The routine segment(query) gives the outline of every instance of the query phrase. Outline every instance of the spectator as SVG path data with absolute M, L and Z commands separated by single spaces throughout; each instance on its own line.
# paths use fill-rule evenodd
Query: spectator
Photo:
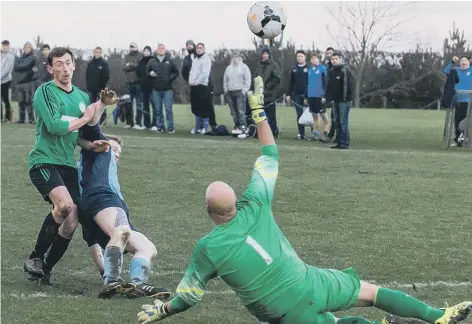
M 157 51 L 157 56 L 150 59 L 145 70 L 152 80 L 152 99 L 154 111 L 157 121 L 153 126 L 157 126 L 157 132 L 165 132 L 166 130 L 164 123 L 163 110 L 163 103 L 166 111 L 166 121 L 168 133 L 175 133 L 173 114 L 173 82 L 177 79 L 179 72 L 176 66 L 166 53 L 165 45 L 161 44 L 158 44 Z
M 271 57 L 270 50 L 268 46 L 264 46 L 262 50 L 262 58 L 254 76 L 254 77 L 261 76 L 264 82 L 264 109 L 266 113 L 268 122 L 275 138 L 277 138 L 279 133 L 277 125 L 276 114 L 276 107 L 275 102 L 278 88 L 281 80 L 280 75 L 279 68 L 277 64 Z
M 185 81 L 188 83 L 193 61 L 196 57 L 195 48 L 195 43 L 191 40 L 186 41 L 186 48 L 188 55 L 183 59 L 182 75 Z M 189 132 L 192 134 L 200 134 L 200 133 L 205 134 L 207 130 L 209 122 L 209 118 L 204 118 L 195 115 L 195 127 Z M 202 132 L 203 129 L 203 133 Z
M 28 114 L 28 120 L 30 124 L 35 123 L 32 102 L 35 88 L 33 80 L 34 73 L 32 68 L 35 66 L 36 60 L 33 54 L 31 42 L 25 42 L 23 49 L 23 54 L 16 60 L 14 70 L 18 73 L 16 87 L 19 109 L 20 107 L 20 117 L 15 123 L 24 124 L 26 120 L 26 111 Z
M 133 112 L 133 101 L 136 101 L 136 110 L 142 109 L 140 89 L 140 85 L 138 81 L 137 70 L 138 64 L 142 57 L 142 54 L 138 50 L 137 44 L 135 42 L 131 42 L 129 48 L 129 53 L 125 55 L 124 60 L 122 66 L 122 70 L 125 71 L 125 90 L 126 94 L 130 95 L 131 102 L 126 107 L 127 111 L 128 111 L 127 115 L 125 128 L 131 128 L 134 124 L 132 110 Z
M 47 82 L 51 80 L 51 75 L 47 70 L 47 58 L 49 54 L 50 50 L 50 48 L 48 44 L 44 44 L 41 48 L 41 54 L 37 57 L 35 66 L 33 68 L 34 75 L 35 85 L 34 89 L 36 90 L 40 85 Z
M 246 95 L 250 88 L 251 84 L 251 73 L 247 65 L 243 63 L 239 53 L 235 51 L 232 55 L 232 63 L 225 69 L 223 87 L 234 123 L 233 134 L 241 134 L 246 132 Z
M 458 91 L 465 90 L 472 91 L 472 69 L 470 66 L 470 62 L 468 56 L 463 56 L 459 57 L 455 56 L 452 62 L 447 65 L 444 71 L 446 75 L 450 74 L 452 69 L 455 69 L 457 72 L 459 81 L 455 87 L 456 92 L 455 97 L 455 111 L 454 118 L 455 134 L 454 141 L 458 147 L 462 146 L 462 137 L 460 140 L 461 133 L 462 133 L 459 127 L 460 122 L 467 117 L 468 106 L 470 99 L 470 94 L 466 93 L 461 93 Z M 453 66 L 457 64 L 460 66 Z
M 349 114 L 352 97 L 352 76 L 341 60 L 341 53 L 334 53 L 331 58 L 331 63 L 333 64 L 333 68 L 328 71 L 328 82 L 326 92 L 326 100 L 331 101 L 333 105 L 335 124 L 337 129 L 335 130 L 338 134 L 338 141 L 336 145 L 331 148 L 340 149 L 348 149 L 350 144 L 349 119 Z
M 196 116 L 204 118 L 208 118 L 212 131 L 217 126 L 216 121 L 213 102 L 213 85 L 211 79 L 211 67 L 212 63 L 210 57 L 205 52 L 205 45 L 199 42 L 196 46 L 196 56 L 192 64 L 189 77 L 191 105 L 192 113 Z M 204 134 L 207 130 L 202 130 L 200 134 Z
M 141 130 L 146 128 L 152 131 L 157 131 L 157 127 L 152 125 L 157 124 L 157 120 L 154 112 L 153 121 L 151 125 L 151 118 L 150 107 L 152 91 L 152 79 L 148 76 L 146 71 L 147 65 L 149 61 L 152 57 L 152 50 L 150 46 L 145 46 L 143 52 L 143 56 L 138 64 L 138 68 L 137 72 L 140 85 L 140 91 L 142 98 L 142 110 L 137 110 L 136 117 L 136 123 L 133 128 Z M 143 124 L 143 116 L 144 118 L 144 127 Z M 156 107 L 152 110 L 155 111 Z
M 7 40 L 2 41 L 1 60 L 1 95 L 2 107 L 0 111 L 1 116 L 1 120 L 10 121 L 11 117 L 11 108 L 9 92 L 10 87 L 12 78 L 12 72 L 14 67 L 15 59 L 9 48 L 10 42 Z M 5 105 L 5 120 L 3 117 L 3 102 Z
M 329 124 L 326 114 L 325 105 L 326 101 L 325 96 L 327 77 L 327 69 L 324 65 L 320 64 L 320 57 L 316 54 L 311 55 L 311 66 L 308 72 L 308 89 L 307 93 L 308 97 L 308 104 L 313 117 L 314 127 L 312 133 L 312 139 L 319 139 L 323 142 L 327 141 Z M 322 117 L 324 129 L 324 138 L 321 137 L 318 130 L 318 124 L 319 114 Z
M 329 141 L 332 141 L 334 137 L 335 139 L 334 141 L 336 142 L 339 140 L 335 137 L 336 133 L 336 125 L 333 123 L 335 122 L 334 115 L 334 108 L 332 107 L 330 115 L 331 121 L 331 125 L 330 129 L 328 133 L 328 137 Z M 328 75 L 329 75 L 329 71 L 333 68 L 333 66 L 331 62 L 331 56 L 333 55 L 334 51 L 333 47 L 328 47 L 325 52 L 325 56 L 324 58 L 325 62 L 325 66 L 326 66 L 328 71 Z M 331 103 L 327 101 L 327 106 L 331 105 Z
M 96 47 L 93 52 L 93 56 L 92 60 L 88 62 L 85 75 L 87 90 L 89 94 L 90 102 L 91 104 L 99 100 L 101 90 L 105 89 L 110 78 L 110 72 L 108 63 L 103 59 L 102 54 L 102 47 Z M 100 124 L 106 121 L 107 115 L 106 109 L 105 109 L 100 119 Z
M 292 99 L 295 106 L 296 114 L 298 129 L 298 133 L 295 139 L 299 140 L 301 139 L 305 139 L 305 126 L 298 123 L 299 119 L 303 113 L 304 109 L 304 102 L 307 95 L 308 77 L 308 68 L 306 62 L 306 56 L 304 50 L 298 50 L 296 54 L 297 60 L 297 64 L 292 69 L 290 80 L 290 91 L 287 99 L 290 104 L 290 99 Z

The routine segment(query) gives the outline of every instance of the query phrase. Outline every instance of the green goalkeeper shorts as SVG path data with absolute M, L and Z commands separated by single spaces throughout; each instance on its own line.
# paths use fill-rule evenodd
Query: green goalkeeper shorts
M 350 268 L 341 271 L 330 269 L 321 269 L 309 266 L 310 276 L 306 285 L 307 289 L 305 294 L 301 301 L 284 316 L 278 323 L 283 324 L 334 324 L 335 318 L 332 312 L 353 308 L 357 302 L 360 289 L 360 280 L 359 276 L 354 269 Z

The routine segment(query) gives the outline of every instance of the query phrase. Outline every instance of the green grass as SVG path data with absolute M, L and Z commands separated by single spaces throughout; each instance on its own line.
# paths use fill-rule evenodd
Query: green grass
M 399 289 L 441 307 L 471 298 L 472 285 L 470 279 L 472 265 L 470 207 L 469 199 L 472 188 L 469 152 L 441 149 L 444 112 L 422 111 L 352 109 L 351 114 L 351 150 L 334 152 L 319 142 L 297 141 L 291 139 L 297 134 L 293 108 L 279 108 L 278 116 L 283 132 L 278 142 L 280 153 L 280 171 L 273 208 L 276 220 L 301 257 L 308 263 L 323 267 L 341 268 L 352 266 L 366 279 Z M 176 106 L 175 113 L 177 133 L 172 135 L 122 129 L 114 126 L 106 127 L 105 132 L 123 136 L 124 142 L 119 174 L 123 192 L 130 207 L 133 221 L 157 246 L 160 255 L 149 282 L 175 289 L 186 267 L 196 240 L 210 230 L 211 224 L 206 215 L 203 198 L 206 185 L 214 180 L 227 181 L 239 194 L 246 185 L 259 150 L 256 140 L 240 140 L 228 137 L 190 136 L 187 131 L 192 127 L 193 119 L 187 106 Z M 135 323 L 135 315 L 144 300 L 98 300 L 97 295 L 102 283 L 93 265 L 79 229 L 65 257 L 53 272 L 53 287 L 39 287 L 26 279 L 22 266 L 32 248 L 40 226 L 49 209 L 29 181 L 27 169 L 27 155 L 34 141 L 34 127 L 27 125 L 2 124 L 2 144 L 1 163 L 2 179 L 2 322 L 10 324 L 23 323 L 50 324 L 75 323 Z M 185 313 L 166 320 L 170 323 L 257 323 L 222 282 L 217 279 L 209 284 L 209 292 L 201 304 Z M 342 313 L 365 315 L 374 320 L 381 319 L 381 311 L 361 309 Z M 231 125 L 227 107 L 217 107 L 218 121 Z M 409 283 L 420 283 L 416 292 L 410 288 Z

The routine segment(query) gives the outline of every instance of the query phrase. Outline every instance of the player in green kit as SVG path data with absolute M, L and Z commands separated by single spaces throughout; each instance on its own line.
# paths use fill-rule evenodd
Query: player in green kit
M 111 105 L 117 102 L 114 92 L 107 89 L 102 91 L 100 101 L 89 105 L 88 95 L 72 84 L 72 78 L 75 68 L 73 54 L 69 49 L 62 47 L 57 47 L 50 52 L 47 59 L 47 68 L 49 73 L 53 75 L 53 80 L 40 86 L 35 93 L 33 104 L 37 116 L 36 141 L 32 150 L 29 155 L 29 173 L 31 181 L 45 200 L 53 204 L 53 209 L 46 217 L 40 230 L 35 247 L 29 258 L 25 263 L 24 270 L 29 273 L 31 280 L 38 280 L 44 284 L 48 284 L 51 270 L 64 254 L 68 247 L 78 223 L 77 216 L 77 206 L 79 195 L 78 176 L 74 154 L 74 150 L 79 136 L 79 129 L 88 123 L 97 119 L 97 110 L 101 110 L 107 105 Z M 101 141 L 96 141 L 88 148 L 97 151 L 104 150 Z
M 262 322 L 289 324 L 373 324 L 362 317 L 346 317 L 337 319 L 331 312 L 357 307 L 374 306 L 397 316 L 418 318 L 434 324 L 452 324 L 465 319 L 472 308 L 472 302 L 467 302 L 445 309 L 433 308 L 401 292 L 379 287 L 362 281 L 354 270 L 348 269 L 343 271 L 316 268 L 303 262 L 282 233 L 273 217 L 271 207 L 278 170 L 278 151 L 263 109 L 263 80 L 259 77 L 254 79 L 255 94 L 249 93 L 248 98 L 261 146 L 261 156 L 256 160 L 250 183 L 238 201 L 234 192 L 226 183 L 216 182 L 209 185 L 206 192 L 207 212 L 214 224 L 213 230 L 197 242 L 188 268 L 176 291 L 177 295 L 167 304 L 157 299 L 153 305 L 143 305 L 141 312 L 137 314 L 139 323 L 147 324 L 187 310 L 202 299 L 208 281 L 219 276 L 236 294 L 251 314 Z M 381 320 L 387 324 L 391 316 Z

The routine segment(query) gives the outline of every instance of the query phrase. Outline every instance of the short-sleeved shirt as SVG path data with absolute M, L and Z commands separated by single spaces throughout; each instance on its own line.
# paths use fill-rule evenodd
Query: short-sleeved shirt
M 231 287 L 249 311 L 261 321 L 267 321 L 280 318 L 299 302 L 303 295 L 308 275 L 308 267 L 299 257 L 283 234 L 273 218 L 271 206 L 278 170 L 278 153 L 276 145 L 262 146 L 262 153 L 256 162 L 249 185 L 237 204 L 237 215 L 230 221 L 222 225 L 216 225 L 211 232 L 198 241 L 185 274 L 177 289 L 177 293 L 188 305 L 193 305 L 199 301 L 204 293 L 207 281 L 218 276 Z
M 72 85 L 72 90 L 68 92 L 57 86 L 52 80 L 40 86 L 35 93 L 33 103 L 37 120 L 35 145 L 29 155 L 29 169 L 38 164 L 51 164 L 68 166 L 75 168 L 76 166 L 74 152 L 78 136 L 78 131 L 70 132 L 68 130 L 70 121 L 81 118 L 85 110 L 89 105 L 89 98 L 87 94 L 76 87 Z

